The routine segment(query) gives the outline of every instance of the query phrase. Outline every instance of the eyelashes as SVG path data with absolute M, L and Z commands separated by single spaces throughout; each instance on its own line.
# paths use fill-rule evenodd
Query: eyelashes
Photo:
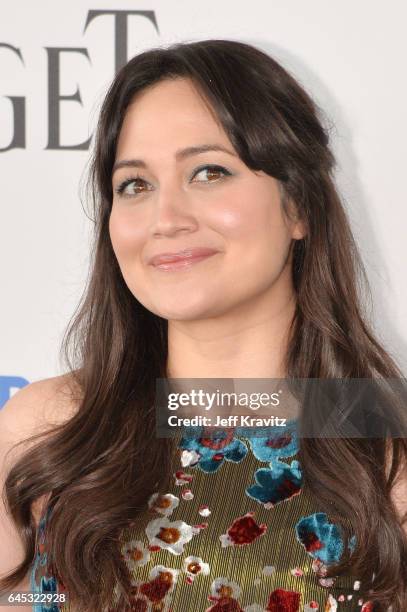
M 214 164 L 207 164 L 197 168 L 193 173 L 190 180 L 193 182 L 205 184 L 212 184 L 232 175 L 232 173 L 222 166 Z M 122 181 L 114 190 L 117 195 L 127 197 L 133 197 L 145 191 L 149 191 L 151 189 L 144 189 L 137 191 L 131 190 L 130 193 L 126 190 L 130 185 L 139 186 L 148 185 L 148 182 L 138 176 L 129 178 Z M 202 180 L 196 181 L 192 181 L 194 177 L 204 170 L 210 171 L 211 174 L 221 174 L 220 177 L 213 180 L 203 181 Z

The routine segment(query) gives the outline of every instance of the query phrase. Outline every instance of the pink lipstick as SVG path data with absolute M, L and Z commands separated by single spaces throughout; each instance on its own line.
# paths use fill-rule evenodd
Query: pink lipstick
M 217 253 L 218 251 L 214 249 L 205 247 L 196 247 L 173 252 L 160 253 L 151 258 L 148 263 L 154 267 L 161 270 L 181 270 L 189 268 L 193 265 Z

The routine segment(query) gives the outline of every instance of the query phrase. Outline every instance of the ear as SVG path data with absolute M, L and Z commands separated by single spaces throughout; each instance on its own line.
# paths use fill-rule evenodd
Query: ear
M 294 222 L 292 226 L 292 230 L 291 234 L 293 239 L 298 240 L 302 239 L 303 238 L 307 235 L 307 230 L 305 222 L 299 220 Z
M 288 208 L 292 239 L 299 240 L 303 238 L 307 235 L 307 224 L 305 220 L 301 219 L 296 206 L 292 200 L 290 199 L 288 203 Z

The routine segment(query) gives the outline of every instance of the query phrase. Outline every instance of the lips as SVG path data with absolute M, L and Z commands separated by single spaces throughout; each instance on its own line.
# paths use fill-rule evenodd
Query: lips
M 154 266 L 158 266 L 163 264 L 167 264 L 179 262 L 185 262 L 192 261 L 196 259 L 200 259 L 214 254 L 218 252 L 217 250 L 211 248 L 203 247 L 195 247 L 171 253 L 170 252 L 158 254 L 150 259 L 148 263 Z

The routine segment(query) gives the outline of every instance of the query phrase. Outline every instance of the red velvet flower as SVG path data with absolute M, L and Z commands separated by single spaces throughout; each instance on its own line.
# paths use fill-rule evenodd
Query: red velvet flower
M 287 591 L 283 589 L 276 589 L 271 593 L 266 610 L 270 612 L 298 612 L 300 603 L 300 593 L 292 591 Z
M 173 580 L 172 575 L 168 572 L 161 572 L 157 577 L 153 579 L 148 582 L 144 583 L 140 586 L 140 592 L 146 596 L 149 600 L 154 602 L 158 602 L 164 598 L 172 586 L 173 584 Z
M 266 446 L 273 448 L 282 448 L 286 446 L 291 443 L 292 439 L 291 435 L 287 433 L 281 436 L 268 438 L 266 442 Z
M 225 597 L 220 599 L 212 606 L 205 611 L 207 612 L 244 612 L 236 599 L 229 597 Z
M 242 517 L 238 517 L 232 524 L 231 527 L 227 530 L 227 534 L 220 536 L 223 546 L 232 545 L 242 545 L 251 543 L 257 538 L 265 533 L 267 529 L 267 525 L 263 523 L 259 525 L 253 518 L 254 512 L 249 512 Z

